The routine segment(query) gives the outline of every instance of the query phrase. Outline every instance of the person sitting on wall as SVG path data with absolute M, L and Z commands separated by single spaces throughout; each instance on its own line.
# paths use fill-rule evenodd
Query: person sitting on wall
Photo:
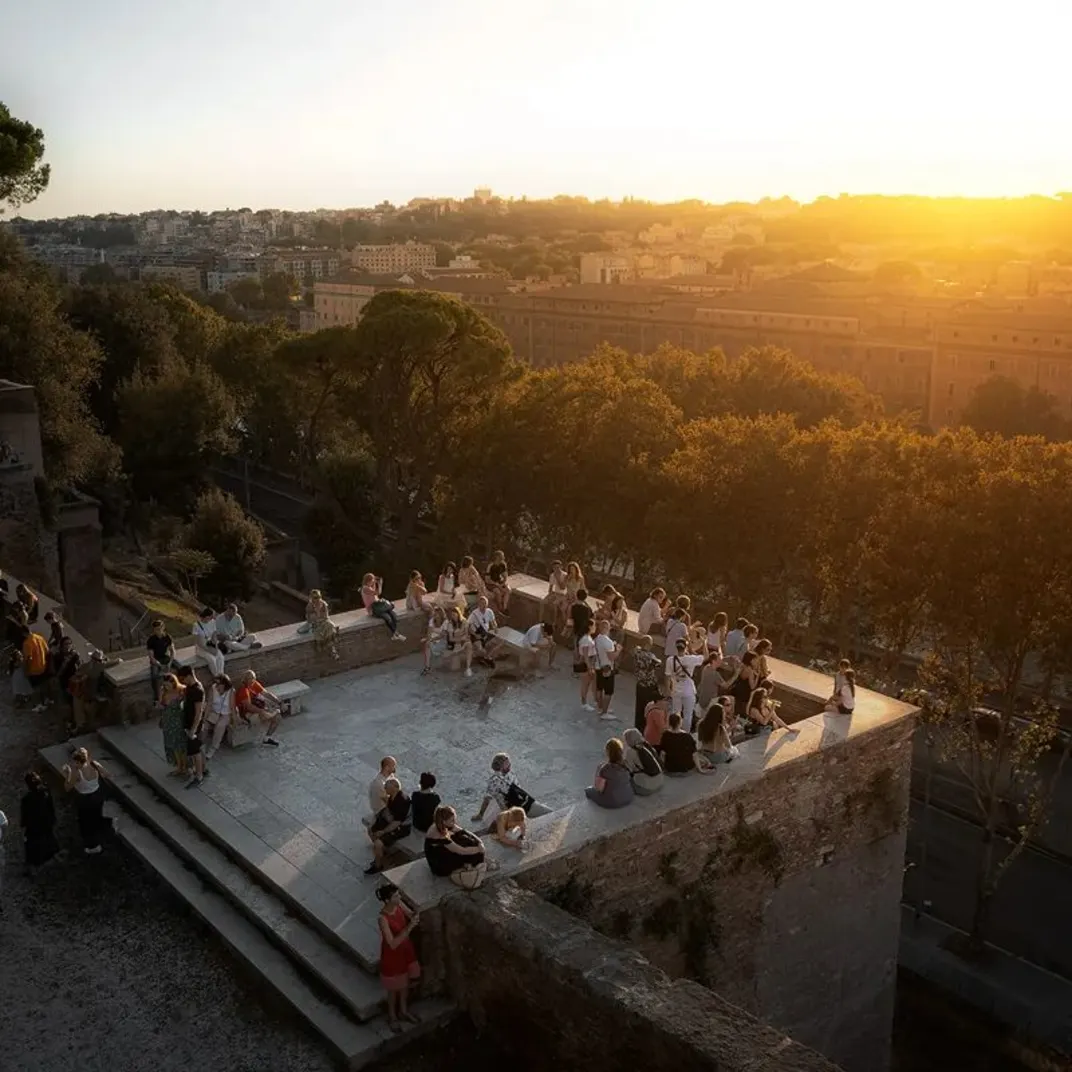
M 448 805 L 442 805 L 435 810 L 433 824 L 425 835 L 424 854 L 432 874 L 438 877 L 450 877 L 455 884 L 468 889 L 475 889 L 481 884 L 488 869 L 484 844 L 477 835 L 458 826 L 455 808 Z
M 524 809 L 517 807 L 513 807 L 500 812 L 497 816 L 492 829 L 492 836 L 506 847 L 523 850 L 523 840 L 526 834 L 526 815 Z
M 509 572 L 504 552 L 496 550 L 486 571 L 485 585 L 492 608 L 503 617 L 508 617 L 511 594 L 511 590 L 507 582 Z
M 710 703 L 697 728 L 698 747 L 703 756 L 712 763 L 729 763 L 739 755 L 738 749 L 731 742 L 731 735 L 728 723 L 732 718 L 727 709 L 729 705 L 716 700 Z
M 712 773 L 715 769 L 708 759 L 699 752 L 695 740 L 691 734 L 682 729 L 681 715 L 675 711 L 669 715 L 668 728 L 663 735 L 660 747 L 663 767 L 666 774 L 676 776 L 686 775 L 694 770 L 707 774 Z
M 662 602 L 666 597 L 665 588 L 657 587 L 651 590 L 648 597 L 642 604 L 638 612 L 638 630 L 642 636 L 651 634 L 656 624 L 660 627 L 658 631 L 662 632 Z
M 305 612 L 306 621 L 298 629 L 298 633 L 312 633 L 314 644 L 318 649 L 326 650 L 336 662 L 340 657 L 337 645 L 339 630 L 329 616 L 329 608 L 319 589 L 311 589 Z
M 616 738 L 610 738 L 605 745 L 606 760 L 597 770 L 593 785 L 585 788 L 585 794 L 588 799 L 604 808 L 619 808 L 631 803 L 634 797 L 633 783 L 628 770 L 623 763 L 624 747 L 622 741 Z
M 779 702 L 773 699 L 769 689 L 761 686 L 753 691 L 747 704 L 745 733 L 750 736 L 754 736 L 763 730 L 771 731 L 775 729 L 789 729 L 789 725 L 783 721 L 777 713 Z
M 235 705 L 238 716 L 248 724 L 257 723 L 265 729 L 262 744 L 278 748 L 279 743 L 274 734 L 280 724 L 286 705 L 258 680 L 255 671 L 248 669 L 239 677 L 239 685 L 235 697 Z
M 225 667 L 224 654 L 220 652 L 216 638 L 216 616 L 212 608 L 206 606 L 201 611 L 192 629 L 197 653 L 202 657 L 208 668 L 211 677 L 215 678 L 224 673 Z
M 536 623 L 525 632 L 523 642 L 525 650 L 535 655 L 538 659 L 545 651 L 547 654 L 547 662 L 548 668 L 553 667 L 557 646 L 554 637 L 554 625 L 548 621 Z
M 236 604 L 231 603 L 226 606 L 224 614 L 216 619 L 216 640 L 219 650 L 225 654 L 234 650 L 243 650 L 256 649 L 262 646 L 257 640 L 256 635 L 246 633 L 245 625 Z
M 405 637 L 398 629 L 398 618 L 393 603 L 385 598 L 382 593 L 383 587 L 383 579 L 370 572 L 363 576 L 361 593 L 363 604 L 369 616 L 380 620 L 390 633 L 392 641 L 405 641 Z
M 646 742 L 638 729 L 630 727 L 622 734 L 625 747 L 623 763 L 632 776 L 634 792 L 638 795 L 650 795 L 663 787 L 663 771 L 655 750 Z
M 365 870 L 365 874 L 375 874 L 383 869 L 383 861 L 388 849 L 400 840 L 410 834 L 412 828 L 409 821 L 411 809 L 410 799 L 402 790 L 399 780 L 392 776 L 384 781 L 385 804 L 369 828 L 368 833 L 372 846 L 374 857 L 372 862 Z
M 426 600 L 428 595 L 426 586 L 421 573 L 417 569 L 410 572 L 405 598 L 405 607 L 407 611 L 417 611 L 423 613 L 427 612 Z
M 855 673 L 850 665 L 840 666 L 835 677 L 835 691 L 825 707 L 827 711 L 836 711 L 840 714 L 852 714 L 855 708 Z M 848 660 L 842 659 L 842 664 L 848 664 Z
M 458 587 L 467 607 L 474 606 L 479 596 L 488 594 L 485 583 L 472 557 L 467 555 L 462 558 L 457 577 Z

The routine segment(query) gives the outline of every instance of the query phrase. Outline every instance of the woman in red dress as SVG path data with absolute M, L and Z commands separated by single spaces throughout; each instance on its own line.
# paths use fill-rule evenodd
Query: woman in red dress
M 389 882 L 377 889 L 376 896 L 383 904 L 378 920 L 381 937 L 380 970 L 381 980 L 387 994 L 387 1016 L 391 1031 L 399 1032 L 403 1029 L 400 1020 L 418 1024 L 419 1018 L 408 1010 L 408 991 L 411 981 L 416 981 L 420 975 L 420 967 L 410 935 L 419 922 L 419 915 L 402 902 L 399 889 Z

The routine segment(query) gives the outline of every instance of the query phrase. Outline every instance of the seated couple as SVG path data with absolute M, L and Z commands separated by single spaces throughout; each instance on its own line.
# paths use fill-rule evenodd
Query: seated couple
M 432 824 L 424 839 L 424 853 L 432 874 L 438 877 L 449 877 L 452 882 L 465 889 L 476 889 L 482 884 L 489 867 L 483 842 L 477 835 L 458 826 L 455 808 L 443 804 L 435 810 Z
M 586 797 L 601 807 L 616 808 L 629 804 L 635 795 L 650 795 L 661 789 L 663 782 L 663 768 L 656 753 L 635 728 L 628 728 L 623 735 L 624 740 L 613 738 L 607 741 L 605 748 L 605 761 L 597 770 L 593 785 L 585 789 Z
M 222 615 L 217 616 L 210 606 L 202 609 L 192 629 L 196 649 L 215 678 L 225 672 L 225 655 L 231 652 L 255 649 L 261 646 L 255 635 L 247 633 L 243 620 L 235 604 L 230 603 Z

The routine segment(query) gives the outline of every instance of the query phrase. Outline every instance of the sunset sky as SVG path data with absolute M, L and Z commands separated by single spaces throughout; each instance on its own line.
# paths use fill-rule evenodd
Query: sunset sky
M 1067 46 L 1072 32 L 1072 0 L 1024 0 L 1014 5 L 939 0 L 903 2 L 654 0 L 316 0 L 177 0 L 165 5 L 135 0 L 40 0 L 10 6 L 0 18 L 0 101 L 46 131 L 52 188 L 24 213 L 33 216 L 172 208 L 355 206 L 422 195 L 466 196 L 483 184 L 503 195 L 731 199 L 866 192 L 995 195 L 1072 190 Z

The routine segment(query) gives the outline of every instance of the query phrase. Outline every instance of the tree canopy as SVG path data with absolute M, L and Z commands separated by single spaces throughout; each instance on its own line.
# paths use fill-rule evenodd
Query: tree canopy
M 47 188 L 50 177 L 50 166 L 43 162 L 45 147 L 43 131 L 31 123 L 14 117 L 6 105 L 0 102 L 0 206 L 7 203 L 16 208 L 25 203 L 32 201 Z

